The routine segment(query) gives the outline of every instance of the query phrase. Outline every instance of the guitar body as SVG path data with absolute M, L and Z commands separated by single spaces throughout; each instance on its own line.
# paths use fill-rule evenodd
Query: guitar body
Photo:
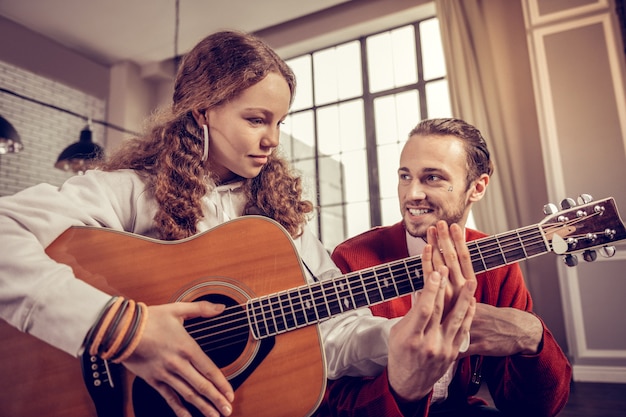
M 78 278 L 109 293 L 122 295 L 150 305 L 204 299 L 226 303 L 245 311 L 246 300 L 300 286 L 306 283 L 299 257 L 288 235 L 273 221 L 262 217 L 246 216 L 224 224 L 212 230 L 181 241 L 164 242 L 107 229 L 83 227 L 70 228 L 45 250 L 54 260 L 71 266 Z M 325 364 L 318 326 L 307 326 L 260 341 L 255 340 L 248 332 L 236 345 L 225 345 L 215 361 L 236 388 L 233 417 L 290 417 L 311 415 L 322 400 L 326 382 Z M 57 417 L 96 416 L 96 409 L 83 380 L 80 361 L 2 322 L 0 328 L 0 416 L 36 417 L 45 416 Z M 153 403 L 161 398 L 143 397 L 134 390 L 141 381 L 118 365 L 122 375 L 115 388 L 123 401 L 123 417 L 139 417 L 145 415 L 173 415 L 170 410 L 159 412 L 161 408 L 141 410 L 142 403 Z

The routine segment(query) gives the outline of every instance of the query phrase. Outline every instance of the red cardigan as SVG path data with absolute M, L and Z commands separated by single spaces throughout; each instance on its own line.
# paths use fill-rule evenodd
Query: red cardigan
M 507 414 L 538 417 L 557 415 L 568 400 L 572 367 L 550 332 L 544 324 L 544 333 L 540 351 L 534 355 L 515 355 L 507 357 L 491 357 L 475 356 L 462 358 L 449 388 L 448 401 L 474 404 L 487 402 L 474 396 L 478 390 L 482 378 L 487 384 L 496 407 Z M 388 385 L 386 370 L 378 376 L 362 378 L 345 377 L 329 382 L 325 398 L 316 416 L 355 417 L 383 417 L 428 416 L 430 397 L 411 403 L 398 404 Z M 342 243 L 333 251 L 332 258 L 344 274 L 408 257 L 405 230 L 401 222 L 393 226 L 375 228 Z M 518 264 L 513 264 L 478 274 L 475 296 L 478 302 L 501 307 L 512 307 L 532 312 L 532 300 Z M 374 315 L 390 318 L 403 316 L 411 306 L 410 295 L 370 307 Z M 466 242 L 478 239 L 487 235 L 474 230 L 466 229 Z

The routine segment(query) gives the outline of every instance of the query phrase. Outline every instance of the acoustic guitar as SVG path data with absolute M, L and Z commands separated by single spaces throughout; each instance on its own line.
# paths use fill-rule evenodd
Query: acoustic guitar
M 317 324 L 352 309 L 373 305 L 408 294 L 423 287 L 421 256 L 411 257 L 314 283 L 307 283 L 302 263 L 287 232 L 273 220 L 247 215 L 185 240 L 166 242 L 103 228 L 71 227 L 60 236 L 45 250 L 52 258 L 71 267 L 78 278 L 111 294 L 119 294 L 151 305 L 180 301 L 207 300 L 226 304 L 227 308 L 219 317 L 188 320 L 184 326 L 206 353 L 222 370 L 236 390 L 233 417 L 295 417 L 311 415 L 320 404 L 326 385 L 325 360 Z M 156 391 L 122 367 L 93 357 L 74 358 L 2 322 L 0 326 L 0 415 L 8 417 L 133 417 L 174 415 Z M 550 213 L 541 223 L 467 243 L 475 272 L 479 273 L 550 252 L 566 256 L 571 266 L 574 253 L 581 252 L 586 260 L 594 260 L 596 249 L 608 256 L 614 253 L 613 244 L 626 238 L 626 230 L 611 197 L 595 202 L 583 201 L 581 205 Z

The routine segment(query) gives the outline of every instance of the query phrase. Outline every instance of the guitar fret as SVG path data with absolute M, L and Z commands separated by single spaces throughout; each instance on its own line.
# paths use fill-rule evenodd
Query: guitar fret
M 286 330 L 292 329 L 296 328 L 296 317 L 295 317 L 293 304 L 288 292 L 281 292 L 280 294 L 281 304 L 281 308 L 283 312 L 283 316 L 285 320 L 285 324 Z
M 312 298 L 312 294 L 309 287 L 301 287 L 300 293 L 302 298 L 303 314 L 305 322 L 304 324 L 309 324 L 315 322 L 317 318 L 317 312 L 316 312 L 314 299 Z
M 259 300 L 259 310 L 258 310 L 260 318 L 258 324 L 260 330 L 260 334 L 264 337 L 270 334 L 275 333 L 275 327 L 272 325 L 271 314 L 272 316 L 271 307 L 268 307 L 268 299 L 269 298 L 265 297 Z M 270 320 L 268 320 L 268 315 L 270 316 Z
M 508 250 L 505 254 L 506 263 L 509 264 L 513 263 L 526 258 L 526 253 L 524 247 L 522 243 L 519 239 L 519 235 L 516 230 L 515 235 L 512 239 L 516 239 L 514 238 L 517 237 L 518 242 L 515 242 L 513 250 Z
M 406 270 L 408 279 L 411 285 L 411 291 L 416 291 L 423 288 L 424 283 L 423 276 L 422 263 L 421 258 L 410 258 L 403 261 Z
M 404 262 L 400 262 L 402 263 L 397 263 L 390 267 L 391 272 L 391 276 L 395 276 L 400 277 L 394 280 L 399 295 L 402 294 L 407 294 L 413 292 L 413 287 L 409 277 L 408 271 Z
M 326 280 L 321 282 L 326 299 L 328 308 L 331 316 L 333 316 L 342 312 L 341 304 L 339 295 L 337 291 L 335 283 L 331 280 Z
M 508 256 L 506 256 L 507 264 L 508 264 L 527 258 L 527 254 L 519 233 L 519 230 L 514 231 L 516 232 L 510 234 L 511 236 L 511 241 L 515 239 L 515 249 L 509 252 Z
M 377 279 L 380 284 L 382 284 L 382 287 L 379 287 L 383 298 L 383 301 L 391 299 L 397 297 L 398 293 L 397 294 L 397 289 L 394 282 L 392 278 L 389 274 L 376 274 Z
M 320 284 L 316 282 L 316 284 L 310 286 L 312 294 L 313 294 L 314 303 L 318 319 L 320 320 L 328 318 L 332 315 L 331 314 L 327 300 L 324 292 Z
M 268 334 L 276 334 L 278 330 L 278 327 L 271 297 L 267 297 L 265 300 L 265 308 L 268 325 Z
M 384 272 L 384 276 L 388 277 L 387 279 L 392 283 L 392 287 L 394 291 L 392 296 L 393 298 L 397 297 L 400 293 L 397 286 L 397 279 L 394 279 L 394 274 L 393 276 L 392 271 L 388 263 L 388 265 L 383 266 Z
M 304 310 L 304 304 L 302 296 L 301 291 L 297 288 L 289 292 L 293 295 L 291 300 L 295 300 L 294 304 L 298 307 L 294 309 L 294 313 L 296 328 L 304 326 L 308 323 L 307 322 Z
M 286 322 L 284 310 L 283 311 L 280 293 L 270 297 L 271 301 L 270 304 L 272 307 L 273 313 L 273 317 L 277 333 L 281 333 L 286 331 L 288 327 Z
M 374 271 L 370 270 L 366 270 L 360 274 L 361 278 L 364 283 L 365 290 L 367 294 L 370 305 L 383 301 L 383 295 L 380 289 L 379 283 L 376 278 Z
M 539 231 L 532 231 L 532 229 L 529 233 L 532 238 L 533 243 L 524 245 L 528 254 L 528 258 L 544 253 L 550 250 L 548 246 L 543 237 Z
M 316 323 L 353 309 L 370 306 L 405 295 L 423 288 L 424 282 L 421 255 L 408 258 L 348 274 L 335 278 L 262 297 L 249 303 L 248 316 L 254 337 L 261 338 Z M 490 236 L 467 243 L 472 264 L 476 273 L 483 272 L 546 252 L 548 249 L 540 230 L 529 228 L 503 234 Z
M 497 236 L 493 236 L 484 240 L 489 243 L 490 241 L 491 245 L 487 244 L 488 254 L 482 251 L 486 266 L 488 270 L 502 265 L 506 263 L 505 257 L 500 248 Z
M 359 285 L 362 290 L 360 297 L 362 297 L 363 301 L 362 306 L 367 306 L 371 305 L 371 301 L 369 297 L 368 291 L 364 280 L 362 274 L 358 274 L 359 281 Z
M 347 275 L 341 279 L 337 281 L 338 287 L 338 292 L 340 296 L 342 311 L 346 311 L 355 308 L 349 289 L 349 285 L 347 279 Z
M 263 333 L 260 324 L 262 320 L 262 309 L 260 305 L 260 299 L 249 301 L 247 310 L 250 319 L 250 323 L 252 327 L 252 332 L 255 339 L 260 339 L 266 336 L 264 331 Z M 265 330 L 265 327 L 262 329 Z
M 347 277 L 347 281 L 350 294 L 354 307 L 357 308 L 367 306 L 367 299 L 363 292 L 361 283 L 360 274 L 352 274 Z
M 487 266 L 484 258 L 480 249 L 477 245 L 475 241 L 466 243 L 468 247 L 470 255 L 474 255 L 479 254 L 476 256 L 471 256 L 473 269 L 476 273 L 481 272 L 487 270 Z
M 346 280 L 348 292 L 349 293 L 353 308 L 357 308 L 361 306 L 361 304 L 357 303 L 357 299 L 355 297 L 353 290 L 353 278 L 358 275 L 353 274 L 351 274 L 347 276 L 347 280 Z

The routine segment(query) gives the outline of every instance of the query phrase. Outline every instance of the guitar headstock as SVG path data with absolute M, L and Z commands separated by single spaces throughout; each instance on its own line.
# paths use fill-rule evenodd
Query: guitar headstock
M 570 198 L 561 201 L 561 212 L 552 204 L 544 206 L 544 213 L 548 215 L 540 224 L 545 236 L 554 252 L 561 255 L 565 255 L 565 263 L 569 266 L 577 265 L 577 259 L 574 253 L 582 252 L 585 261 L 592 261 L 596 259 L 598 251 L 604 256 L 609 257 L 615 255 L 615 243 L 626 238 L 626 228 L 619 215 L 614 199 L 611 197 L 593 202 L 590 195 L 584 194 L 579 197 L 577 202 Z

